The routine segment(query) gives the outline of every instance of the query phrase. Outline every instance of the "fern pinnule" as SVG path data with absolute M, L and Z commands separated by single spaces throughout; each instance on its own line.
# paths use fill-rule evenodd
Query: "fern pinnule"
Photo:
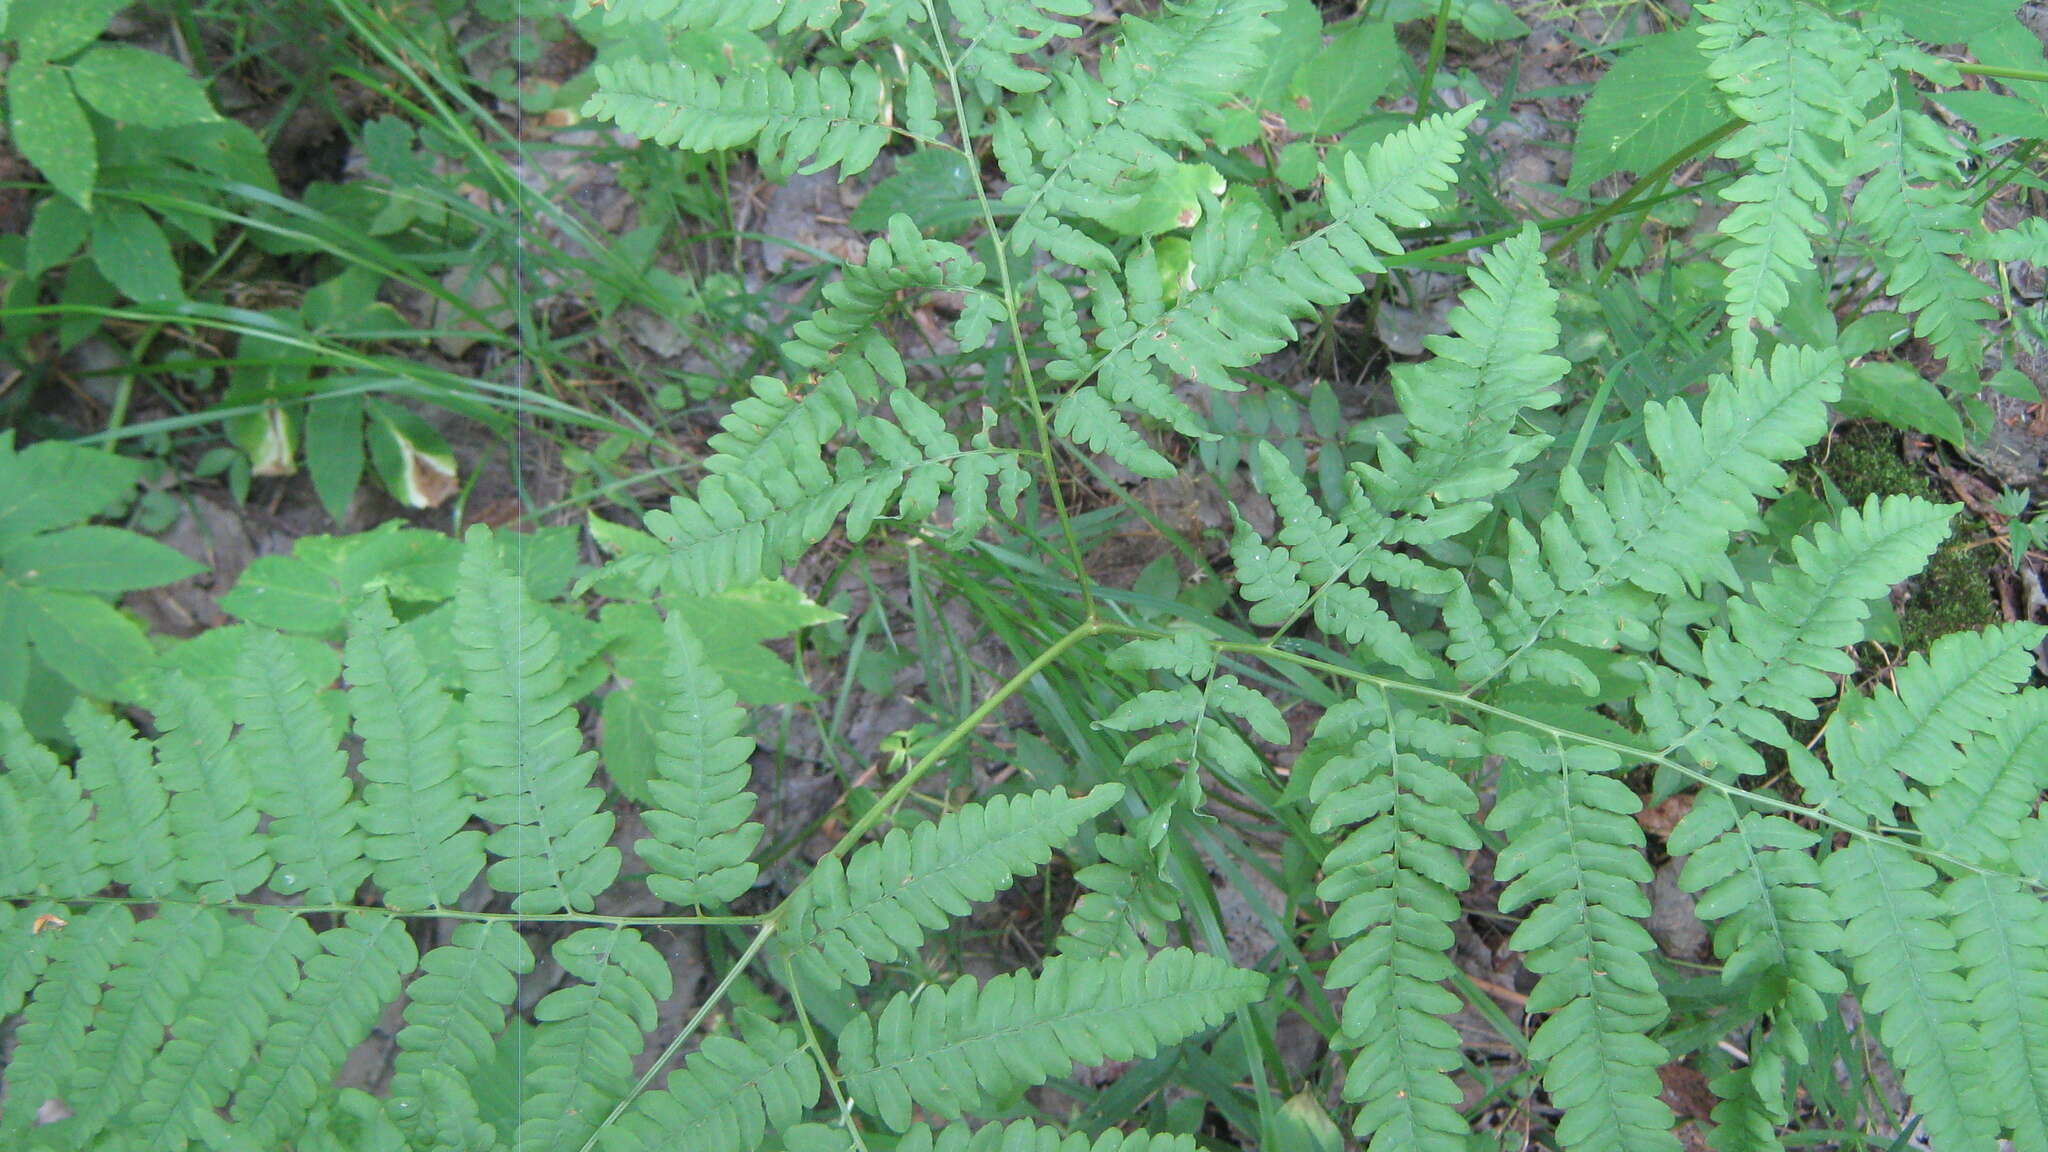
M 1952 776 L 1923 796 L 1906 798 L 1916 829 L 1962 858 L 2005 870 L 2012 861 L 2024 827 L 2044 789 L 2048 789 L 2048 690 L 2036 689 L 2000 695 L 1995 713 L 1984 717 L 1983 730 L 1967 741 L 1960 755 L 1938 745 L 1938 754 L 1955 765 Z M 2020 657 L 2005 663 L 2031 673 L 2033 642 L 2022 646 L 2003 646 Z M 2017 624 L 2007 629 L 2039 636 L 2038 628 Z M 1894 762 L 1905 768 L 1915 763 L 1902 755 Z
M 110 872 L 101 862 L 102 851 L 96 846 L 91 804 L 72 771 L 31 735 L 17 710 L 0 701 L 0 791 L 0 840 L 9 846 L 0 857 L 0 895 L 17 898 L 40 894 L 60 897 L 92 894 L 106 884 Z
M 1529 1059 L 1539 1067 L 1553 1103 L 1565 1111 L 1556 1133 L 1563 1147 L 1590 1152 L 1640 1152 L 1678 1148 L 1656 1070 L 1667 1059 L 1663 1046 L 1649 1034 L 1666 1018 L 1666 1004 L 1646 957 L 1655 944 L 1639 921 L 1651 912 L 1643 887 L 1651 878 L 1642 829 L 1632 817 L 1643 805 L 1638 795 L 1612 774 L 1621 766 L 1614 753 L 1598 747 L 1547 745 L 1523 731 L 1495 736 L 1492 748 L 1506 758 L 1498 799 L 1486 826 L 1504 832 L 1508 842 L 1495 863 L 1496 876 L 1507 884 L 1499 899 L 1503 913 L 1534 904 L 1509 942 L 1541 977 L 1527 1004 L 1530 1013 L 1549 1013 L 1530 1041 Z
M 583 115 L 614 122 L 627 131 L 660 144 L 706 153 L 751 144 L 768 170 L 812 173 L 836 166 L 847 179 L 868 169 L 892 134 L 890 84 L 872 65 L 862 62 L 843 68 L 821 66 L 788 74 L 778 69 L 752 69 L 724 80 L 679 63 L 627 58 L 596 66 L 597 89 L 583 107 Z
M 518 992 L 518 977 L 534 968 L 534 958 L 526 943 L 510 925 L 498 921 L 458 925 L 448 943 L 426 953 L 420 960 L 418 976 L 407 986 L 403 1025 L 394 1037 L 397 1050 L 389 1094 L 391 1113 L 407 1129 L 431 1133 L 451 1103 L 450 1092 L 467 1096 L 466 1077 L 491 1058 L 496 1037 Z M 438 1090 L 432 1082 L 438 1077 L 445 1081 Z
M 2000 1119 L 2010 1131 L 2013 1148 L 2048 1147 L 2048 907 L 2037 893 L 2005 876 L 1974 873 L 1953 879 L 1943 897 L 1985 1057 L 1991 1087 L 1982 1094 L 1996 1102 Z
M 1079 798 L 1055 791 L 995 797 L 986 802 L 966 805 L 936 821 L 909 830 L 899 829 L 854 851 L 842 866 L 835 857 L 825 857 L 789 902 L 787 928 L 775 946 L 809 978 L 826 988 L 869 983 L 871 963 L 893 963 L 921 945 L 926 932 L 942 928 L 977 903 L 992 898 L 1015 878 L 1041 866 L 1090 819 L 1112 806 L 1123 794 L 1122 785 L 1104 784 Z
M 679 614 L 671 613 L 666 625 L 668 652 L 664 673 L 654 759 L 656 777 L 647 787 L 657 806 L 641 814 L 650 834 L 635 843 L 635 852 L 652 870 L 646 882 L 652 894 L 672 904 L 716 906 L 730 902 L 751 887 L 758 868 L 748 858 L 763 833 L 762 825 L 748 821 L 756 800 L 747 789 L 754 741 L 746 735 L 746 716 L 707 659 L 704 648 Z
M 669 1079 L 664 1090 L 643 1094 L 600 1139 L 607 1152 L 625 1152 L 655 1146 L 681 1132 L 691 1133 L 694 1152 L 755 1152 L 770 1131 L 781 1132 L 797 1125 L 806 1111 L 818 1102 L 823 1089 L 816 1060 L 796 1029 L 778 1025 L 744 1009 L 738 1015 L 743 1036 L 709 1036 Z
M 1059 955 L 1078 957 L 1130 956 L 1144 954 L 1146 941 L 1163 937 L 1166 925 L 1182 917 L 1178 894 L 1157 876 L 1158 864 L 1140 839 L 1129 835 L 1097 834 L 1094 843 L 1101 860 L 1077 869 L 1073 879 L 1082 892 L 1062 922 L 1054 947 Z
M 1947 921 L 1948 910 L 1937 892 L 1937 872 L 1898 846 L 1859 839 L 1822 862 L 1822 875 L 1838 916 L 1844 920 L 1843 948 L 1862 993 L 1863 1010 L 1877 1017 L 1879 1034 L 1932 1138 L 1942 1147 L 1989 1148 L 1997 1141 L 1999 1101 L 1984 1089 L 1990 1068 L 1973 1009 L 1973 998 L 1962 972 L 1963 954 Z
M 320 953 L 305 958 L 302 977 L 266 1031 L 248 1073 L 236 1086 L 230 1115 L 258 1146 L 271 1146 L 293 1135 L 320 1093 L 331 1083 L 351 1051 L 369 1035 L 385 1005 L 397 998 L 402 977 L 413 970 L 418 955 L 402 920 L 385 914 L 357 914 L 319 935 Z
M 224 916 L 214 910 L 168 903 L 154 916 L 138 923 L 110 975 L 90 1033 L 86 1036 L 74 1078 L 63 1092 L 86 1128 L 99 1129 L 124 1113 L 137 1094 L 147 1065 L 154 1058 L 181 1017 L 187 997 L 218 962 L 225 947 Z
M 98 1014 L 109 975 L 136 933 L 135 919 L 125 906 L 100 904 L 60 927 L 47 924 L 42 930 L 56 932 L 46 964 L 23 1011 L 14 1035 L 5 1078 L 8 1107 L 0 1116 L 0 1133 L 18 1141 L 33 1126 L 44 1103 L 60 1097 L 65 1086 L 80 1069 L 81 1058 L 86 1054 L 88 1029 Z
M 235 680 L 234 716 L 240 723 L 237 742 L 242 761 L 250 767 L 259 806 L 272 816 L 267 829 L 269 853 L 277 865 L 269 886 L 281 894 L 305 893 L 309 902 L 330 904 L 348 901 L 371 871 L 359 825 L 361 807 L 348 774 L 348 755 L 339 747 L 344 720 L 300 670 L 279 632 L 254 628 L 246 635 Z
M 172 792 L 168 807 L 170 832 L 178 851 L 177 878 L 205 900 L 233 900 L 259 887 L 272 872 L 250 772 L 238 746 L 231 742 L 231 720 L 205 690 L 175 671 L 157 679 L 149 700 L 158 731 L 155 743 L 160 777 Z
M 1172 948 L 1152 956 L 1090 959 L 1054 957 L 1037 976 L 1013 972 L 979 983 L 965 978 L 946 988 L 893 996 L 874 1017 L 857 1016 L 841 1034 L 839 1070 L 855 1103 L 899 1132 L 909 1126 L 914 1106 L 952 1118 L 1068 1072 L 1077 1064 L 1148 1058 L 1164 1047 L 1212 1026 L 1265 991 L 1265 977 L 1232 967 L 1225 959 Z
M 1019 66 L 1014 57 L 1031 55 L 1046 47 L 1053 39 L 1080 36 L 1082 26 L 1072 22 L 1090 15 L 1088 0 L 957 0 L 948 7 L 967 45 L 956 56 L 955 67 L 961 76 L 1019 94 L 1039 92 L 1050 82 L 1044 72 Z
M 582 982 L 568 984 L 549 993 L 533 1008 L 538 1027 L 527 1049 L 520 1090 L 522 1120 L 514 1135 L 513 1146 L 538 1152 L 575 1152 L 597 1131 L 602 1120 L 634 1084 L 634 1062 L 657 1023 L 657 1004 L 673 995 L 673 978 L 667 959 L 635 930 L 618 925 L 586 928 L 556 942 L 551 954 L 564 972 Z
M 497 542 L 485 531 L 473 528 L 465 544 L 455 605 L 454 637 L 466 687 L 461 745 L 471 785 L 484 798 L 477 813 L 498 826 L 485 840 L 485 849 L 498 858 L 485 872 L 492 886 L 512 894 L 514 911 L 589 911 L 596 894 L 611 884 L 621 865 L 620 851 L 609 844 L 616 817 L 603 809 L 603 791 L 591 785 L 596 757 L 583 749 L 559 638 L 519 579 L 506 570 Z
M 1341 949 L 1328 974 L 1330 987 L 1348 987 L 1338 1043 L 1357 1051 L 1345 1075 L 1345 1097 L 1362 1105 L 1354 1129 L 1376 1149 L 1461 1149 L 1468 1127 L 1458 1110 L 1461 1094 L 1449 1075 L 1463 1065 L 1459 1035 L 1443 1017 L 1457 1010 L 1460 1001 L 1441 984 L 1453 976 L 1451 924 L 1463 914 L 1458 897 L 1471 883 L 1459 853 L 1478 848 L 1477 797 L 1445 760 L 1480 755 L 1477 733 L 1416 713 L 1391 711 L 1378 689 L 1368 689 L 1326 714 L 1317 734 L 1346 744 L 1317 766 L 1310 787 L 1315 831 L 1343 833 L 1324 861 L 1318 897 L 1337 903 L 1329 933 Z
M 107 866 L 110 879 L 127 887 L 132 896 L 158 898 L 175 888 L 177 846 L 167 819 L 169 800 L 151 744 L 139 737 L 132 725 L 81 700 L 66 715 L 66 726 L 79 751 L 73 766 L 80 784 L 90 793 L 93 810 L 91 829 L 100 862 Z M 78 885 L 71 890 L 80 893 L 91 890 Z
M 1006 1124 L 992 1123 L 976 1128 L 962 1123 L 936 1128 L 921 1123 L 911 1126 L 896 1144 L 896 1152 L 1196 1152 L 1198 1146 L 1191 1136 L 1122 1131 L 1112 1128 L 1094 1136 L 1037 1125 L 1025 1119 Z M 845 1130 L 810 1124 L 788 1134 L 791 1152 L 860 1152 Z
M 460 730 L 455 707 L 444 685 L 429 670 L 415 638 L 397 624 L 381 591 L 370 594 L 358 606 L 350 621 L 344 655 L 347 700 L 364 753 L 357 769 L 364 781 L 360 824 L 368 837 L 362 847 L 386 906 L 400 910 L 452 906 L 484 867 L 483 833 L 467 827 L 475 803 L 463 786 L 457 743 Z

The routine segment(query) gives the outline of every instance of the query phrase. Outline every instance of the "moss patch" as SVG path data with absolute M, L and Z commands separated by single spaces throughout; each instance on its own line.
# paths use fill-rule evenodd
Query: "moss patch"
M 1956 541 L 1982 536 L 1988 528 L 1979 518 L 1965 514 L 1957 518 L 1949 544 L 1935 554 L 1925 572 L 1908 582 L 1906 599 L 1900 607 L 1900 625 L 1907 650 L 1923 652 L 1932 641 L 1951 632 L 1978 628 L 2001 620 L 1981 553 L 1953 546 Z M 1851 506 L 1859 506 L 1871 495 L 1906 494 L 1942 503 L 1943 498 L 1925 473 L 1903 460 L 1896 433 L 1880 425 L 1857 423 L 1844 426 L 1799 468 L 1801 481 L 1817 496 L 1825 496 L 1825 487 L 1819 479 L 1823 473 Z

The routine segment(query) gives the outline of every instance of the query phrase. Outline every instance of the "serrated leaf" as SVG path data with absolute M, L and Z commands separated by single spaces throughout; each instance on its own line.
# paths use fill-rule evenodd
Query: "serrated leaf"
M 97 111 L 113 120 L 148 128 L 165 128 L 217 118 L 202 86 L 176 61 L 164 55 L 121 44 L 100 44 L 71 64 L 72 79 L 79 96 Z
M 143 211 L 127 204 L 103 204 L 95 213 L 90 249 L 93 260 L 104 276 L 124 294 L 139 302 L 156 302 L 182 299 L 180 275 L 169 241 L 155 220 Z
M 1598 83 L 1587 101 L 1575 144 L 1568 188 L 1575 194 L 1582 193 L 1597 180 L 1620 171 L 1647 172 L 1726 120 L 1712 78 L 1708 73 L 1695 27 L 1656 35 L 1624 53 Z
M 13 144 L 23 157 L 36 166 L 59 192 L 89 211 L 97 172 L 96 137 L 63 69 L 25 58 L 12 66 L 7 73 L 10 122 Z
M 0 544 L 0 566 L 9 578 L 26 585 L 90 593 L 117 593 L 177 582 L 204 571 L 202 566 L 167 546 L 132 532 L 106 526 L 82 526 L 34 536 L 8 545 Z
M 83 694 L 102 698 L 119 697 L 127 681 L 150 663 L 151 649 L 139 626 L 100 599 L 80 593 L 27 587 L 12 589 L 0 611 L 24 613 L 37 654 L 67 682 Z
M 1939 389 L 1909 364 L 1893 361 L 1859 363 L 1846 371 L 1842 396 L 1836 408 L 1845 416 L 1876 419 L 1899 429 L 1938 436 L 1960 449 L 1967 440 L 1960 416 Z

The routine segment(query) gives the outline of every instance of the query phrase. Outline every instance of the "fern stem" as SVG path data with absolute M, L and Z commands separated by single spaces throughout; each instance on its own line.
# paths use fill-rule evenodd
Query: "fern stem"
M 1561 740 L 1612 751 L 1634 762 L 1663 766 L 1703 786 L 1791 816 L 1802 817 L 1855 838 L 1888 845 L 1965 872 L 2012 881 L 2032 890 L 2048 891 L 2048 882 L 1988 867 L 1921 844 L 1908 844 L 1882 832 L 1845 821 L 1824 811 L 1744 788 L 1677 760 L 1667 754 L 1558 727 L 1541 720 L 1471 698 L 1457 692 L 1361 671 L 1265 643 L 1212 640 L 1208 643 L 1215 650 L 1294 664 L 1311 670 L 1493 716 Z M 1162 640 L 1165 634 L 1149 629 L 1095 622 L 1092 633 Z
M 317 914 L 343 916 L 362 914 L 388 916 L 404 919 L 429 919 L 522 924 L 557 923 L 614 927 L 683 926 L 749 926 L 764 923 L 765 916 L 620 916 L 572 912 L 547 914 L 474 911 L 444 908 L 401 910 L 369 905 L 335 904 L 283 905 L 242 901 L 208 901 L 95 895 L 63 898 L 62 904 L 117 904 L 135 906 L 179 905 L 239 911 L 284 912 L 301 915 Z
M 969 159 L 977 204 L 990 241 L 1002 290 L 1009 332 L 1025 391 L 1026 406 L 1035 431 L 1045 483 L 1067 547 L 1069 561 L 1082 594 L 1084 615 L 1094 617 L 1093 587 L 1057 474 L 1052 437 L 1044 413 L 1025 341 L 1006 235 L 998 229 L 979 163 L 975 161 L 972 149 L 961 147 L 960 153 Z M 965 144 L 968 120 L 956 67 L 934 0 L 922 0 L 934 33 L 933 39 L 948 81 L 948 95 Z
M 790 957 L 786 954 L 782 959 L 785 976 L 784 985 L 790 992 L 805 1046 L 818 1066 L 822 1077 L 839 1109 L 841 1125 L 850 1139 L 853 1148 L 861 1152 L 869 1152 L 864 1140 L 853 1120 L 854 1107 L 827 1055 L 804 1004 L 801 987 Z
M 2048 83 L 2048 72 L 1972 63 L 1959 63 L 1954 65 L 1957 72 L 1966 75 L 1975 75 L 1998 79 L 2027 81 Z

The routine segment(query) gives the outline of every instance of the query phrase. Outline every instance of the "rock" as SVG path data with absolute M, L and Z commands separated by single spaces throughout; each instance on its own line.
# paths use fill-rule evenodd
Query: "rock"
M 1695 897 L 1681 888 L 1678 881 L 1683 864 L 1682 858 L 1667 861 L 1658 868 L 1649 889 L 1652 909 L 1647 925 L 1649 931 L 1667 956 L 1682 961 L 1703 962 L 1712 956 L 1709 930 L 1697 915 Z

